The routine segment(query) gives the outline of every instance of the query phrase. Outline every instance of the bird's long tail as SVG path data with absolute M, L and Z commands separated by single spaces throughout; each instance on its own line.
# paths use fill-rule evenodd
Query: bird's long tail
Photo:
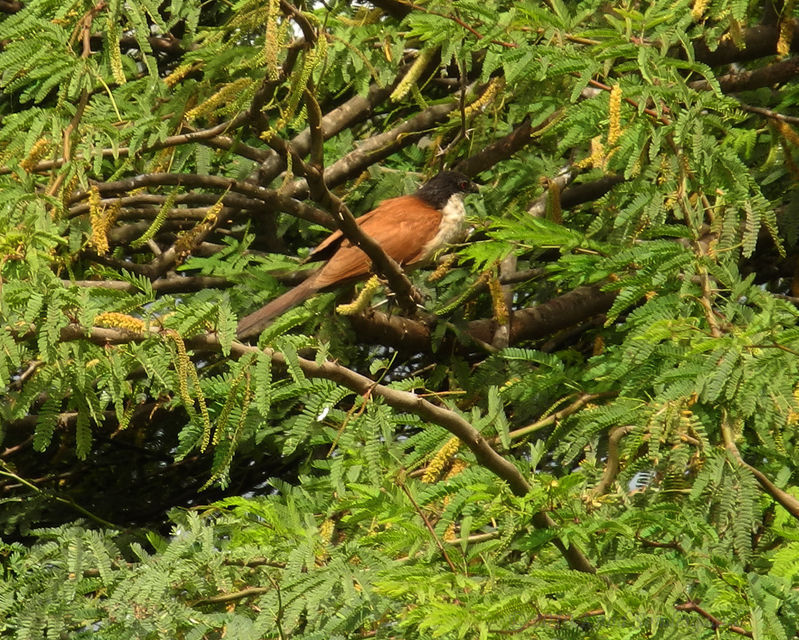
M 271 322 L 275 318 L 289 309 L 302 303 L 313 295 L 317 290 L 315 283 L 316 278 L 312 275 L 302 283 L 294 287 L 254 312 L 241 319 L 237 326 L 237 338 L 241 340 L 248 339 L 261 333 Z

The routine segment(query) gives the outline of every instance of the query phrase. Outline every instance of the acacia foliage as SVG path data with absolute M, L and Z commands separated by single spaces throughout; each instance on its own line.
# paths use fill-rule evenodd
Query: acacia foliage
M 0 3 L 0 185 L 0 328 L 2 551 L 0 630 L 16 637 L 200 638 L 475 637 L 794 637 L 799 616 L 799 504 L 795 495 L 798 367 L 795 167 L 797 86 L 794 3 L 693 2 L 405 2 L 346 3 L 34 0 Z M 349 291 L 321 295 L 278 319 L 253 346 L 235 341 L 236 320 L 296 282 L 299 258 L 332 227 L 345 205 L 358 215 L 382 199 L 405 192 L 444 165 L 461 169 L 485 186 L 468 201 L 472 234 L 436 271 L 411 276 L 424 293 L 424 312 L 370 310 L 346 317 L 333 310 Z

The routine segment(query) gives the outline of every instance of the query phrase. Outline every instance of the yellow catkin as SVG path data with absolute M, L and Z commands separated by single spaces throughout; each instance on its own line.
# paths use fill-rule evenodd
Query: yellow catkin
M 203 423 L 203 434 L 200 449 L 203 453 L 207 448 L 211 439 L 212 426 L 210 420 L 210 416 L 197 372 L 193 364 L 189 363 L 188 372 L 193 382 L 196 393 L 196 397 Z
M 88 199 L 91 230 L 88 245 L 100 255 L 104 255 L 108 252 L 109 248 L 107 233 L 110 227 L 109 218 L 106 214 L 105 208 L 102 204 L 99 189 L 96 185 L 92 185 L 89 190 Z
M 448 542 L 452 542 L 457 539 L 455 533 L 456 529 L 455 528 L 455 523 L 450 523 L 444 533 L 443 537 L 444 541 Z
M 325 545 L 330 544 L 335 528 L 335 522 L 330 518 L 326 518 L 322 523 L 319 528 L 319 534 L 320 538 Z
M 296 124 L 306 119 L 306 106 L 304 105 L 297 111 L 303 92 L 307 87 L 313 71 L 318 64 L 326 59 L 327 53 L 327 41 L 326 37 L 319 37 L 315 48 L 306 53 L 301 70 L 293 75 L 288 97 L 282 103 L 286 105 L 274 126 L 274 130 L 279 130 L 292 122 Z
M 793 19 L 793 10 L 794 0 L 785 3 L 783 10 L 783 17 L 780 22 L 779 27 L 779 36 L 776 48 L 778 57 L 783 58 L 789 54 L 794 33 L 795 23 Z
M 622 91 L 620 85 L 616 84 L 611 89 L 609 100 L 609 119 L 608 146 L 614 146 L 618 140 L 621 134 L 621 113 Z
M 221 198 L 211 207 L 210 207 L 203 220 L 203 224 L 214 225 L 218 224 L 219 220 L 219 214 L 221 213 L 223 206 L 223 202 Z
M 186 113 L 186 119 L 191 121 L 208 115 L 213 112 L 216 108 L 228 101 L 232 98 L 236 97 L 248 87 L 253 81 L 249 78 L 241 78 L 233 82 L 228 83 L 206 100 Z
M 363 311 L 368 307 L 374 295 L 381 288 L 381 282 L 377 276 L 372 276 L 367 282 L 355 301 L 351 303 L 336 306 L 336 312 L 344 316 L 354 315 Z
M 722 38 L 722 42 L 728 38 L 739 48 L 744 49 L 744 34 L 742 25 L 740 21 L 732 17 L 730 19 L 730 25 L 728 33 Z
M 167 330 L 165 334 L 175 342 L 177 354 L 176 369 L 180 396 L 186 408 L 194 409 L 194 401 L 189 392 L 187 381 L 191 378 L 195 388 L 203 424 L 203 432 L 200 449 L 204 453 L 211 439 L 211 427 L 210 418 L 204 396 L 202 392 L 198 375 L 188 355 L 183 339 L 177 331 Z
M 458 296 L 448 304 L 436 310 L 436 314 L 440 316 L 446 314 L 459 307 L 463 307 L 467 316 L 472 311 L 470 299 L 476 291 L 480 290 L 483 286 L 487 284 L 491 277 L 491 270 L 485 270 L 477 279 L 473 281 L 471 285 Z
M 599 136 L 595 136 L 591 142 L 591 152 L 590 161 L 592 166 L 596 168 L 604 168 L 606 161 L 606 156 L 604 146 Z
M 114 80 L 120 85 L 126 83 L 126 77 L 124 72 L 120 47 L 118 37 L 119 33 L 113 12 L 108 14 L 107 29 L 109 50 L 110 66 Z
M 499 325 L 503 325 L 507 324 L 509 317 L 509 313 L 502 287 L 497 277 L 493 276 L 488 280 L 488 285 L 492 300 L 494 316 Z
M 793 393 L 794 405 L 793 409 L 790 412 L 788 418 L 788 424 L 791 425 L 799 423 L 799 384 L 794 389 Z
M 450 268 L 457 258 L 456 254 L 449 254 L 444 258 L 433 272 L 428 276 L 427 281 L 431 283 L 436 282 L 442 278 L 448 273 Z
M 694 20 L 700 20 L 703 16 L 709 4 L 709 0 L 695 0 L 692 8 L 691 15 Z
M 211 230 L 218 224 L 219 214 L 223 207 L 223 202 L 221 198 L 213 206 L 209 208 L 202 221 L 190 229 L 180 234 L 175 242 L 176 258 L 178 262 L 183 262 L 202 241 Z
M 397 102 L 403 99 L 417 82 L 421 76 L 424 70 L 435 55 L 437 48 L 433 47 L 429 47 L 420 51 L 416 59 L 408 71 L 391 94 L 390 98 L 393 102 Z
M 94 320 L 94 325 L 96 326 L 122 329 L 131 333 L 142 334 L 146 331 L 146 325 L 142 320 L 126 314 L 115 312 L 104 312 L 97 315 Z
M 33 145 L 25 158 L 20 163 L 21 168 L 28 173 L 32 171 L 38 162 L 48 151 L 50 147 L 49 140 L 45 137 L 41 137 Z
M 280 48 L 280 37 L 277 20 L 279 14 L 278 5 L 278 0 L 269 0 L 267 10 L 265 40 L 264 41 L 264 57 L 267 74 L 269 80 L 273 81 L 277 80 L 280 74 L 280 70 L 278 64 L 278 59 Z
M 178 388 L 179 394 L 185 406 L 193 408 L 194 404 L 188 389 L 188 378 L 187 369 L 191 363 L 188 356 L 182 337 L 175 330 L 168 330 L 165 334 L 175 342 L 177 352 L 176 369 L 178 380 Z
M 163 80 L 166 85 L 170 88 L 174 86 L 196 68 L 200 68 L 202 65 L 195 62 L 189 62 L 178 66 L 168 75 Z
M 468 467 L 468 463 L 461 459 L 455 459 L 452 463 L 450 468 L 443 479 L 448 480 L 462 472 L 462 471 Z
M 589 156 L 575 163 L 576 168 L 585 168 L 589 167 L 598 168 L 604 168 L 606 161 L 605 150 L 599 135 L 591 139 L 591 152 Z
M 64 185 L 61 192 L 61 197 L 65 204 L 68 202 L 79 183 L 80 179 L 79 173 L 75 172 Z
M 442 446 L 429 463 L 422 477 L 422 482 L 430 484 L 435 482 L 443 470 L 457 452 L 460 446 L 460 440 L 453 436 Z
M 120 199 L 116 199 L 109 205 L 105 208 L 106 223 L 109 228 L 115 223 L 121 211 L 122 203 Z
M 491 80 L 488 86 L 481 96 L 464 108 L 464 115 L 468 117 L 476 113 L 476 112 L 484 110 L 497 96 L 504 85 L 504 79 L 497 77 Z

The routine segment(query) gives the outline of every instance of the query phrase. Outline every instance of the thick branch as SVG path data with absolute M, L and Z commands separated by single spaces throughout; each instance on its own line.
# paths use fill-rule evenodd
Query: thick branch
M 509 340 L 510 345 L 526 340 L 542 338 L 566 327 L 580 323 L 593 316 L 607 311 L 615 298 L 616 292 L 602 292 L 593 287 L 581 287 L 536 306 L 514 311 L 512 328 Z M 431 337 L 431 327 L 419 321 L 371 310 L 363 314 L 351 316 L 350 320 L 362 341 L 387 345 L 408 352 L 430 352 L 432 348 Z M 464 335 L 482 343 L 490 343 L 496 329 L 496 321 L 492 319 L 472 320 L 461 328 Z
M 141 217 L 149 217 L 149 205 L 163 205 L 168 196 L 153 194 L 137 194 L 118 198 L 114 197 L 101 199 L 101 206 L 109 206 L 118 202 L 122 209 L 119 219 L 135 217 L 135 207 L 143 207 Z M 234 193 L 225 193 L 221 198 L 223 205 L 232 209 L 260 211 L 266 207 L 265 201 L 248 198 Z M 172 201 L 176 204 L 202 205 L 213 206 L 221 199 L 218 195 L 206 193 L 188 193 L 176 195 Z M 85 202 L 80 204 L 75 204 L 68 209 L 67 217 L 72 218 L 89 212 L 89 204 Z
M 737 62 L 743 62 L 776 54 L 776 49 L 779 36 L 779 26 L 774 24 L 751 27 L 743 31 L 742 43 L 740 47 L 733 38 L 722 39 L 721 42 L 713 42 L 716 47 L 712 52 L 708 45 L 702 40 L 693 41 L 695 58 L 700 61 L 712 67 Z M 799 39 L 794 38 L 791 47 L 793 51 L 799 50 Z
M 357 95 L 331 111 L 323 117 L 321 127 L 324 140 L 329 139 L 343 130 L 355 124 L 364 120 L 371 115 L 373 108 L 385 100 L 391 92 L 391 87 L 380 87 L 372 84 L 366 96 Z M 259 183 L 265 185 L 274 179 L 286 168 L 285 159 L 278 153 L 274 151 L 267 151 L 267 158 L 263 161 L 259 171 Z M 311 140 L 309 127 L 290 140 L 290 145 L 298 155 L 304 156 L 309 152 Z
M 348 154 L 327 168 L 324 173 L 325 182 L 329 188 L 337 186 L 360 173 L 369 166 L 391 155 L 400 149 L 408 146 L 422 137 L 430 127 L 445 119 L 458 106 L 456 101 L 433 106 L 417 114 L 391 130 L 371 137 L 360 143 L 356 150 Z M 300 199 L 308 196 L 308 186 L 306 180 L 297 180 L 287 192 L 293 197 Z
M 411 7 L 407 2 L 403 2 L 399 0 L 372 0 L 371 3 L 381 9 L 389 15 L 398 20 L 402 19 L 412 11 Z
M 560 192 L 560 207 L 565 210 L 583 203 L 595 200 L 601 197 L 611 190 L 614 186 L 624 181 L 623 176 L 609 175 L 600 179 L 567 187 Z M 534 216 L 543 216 L 549 195 L 545 194 L 532 201 L 528 207 L 528 213 Z M 565 179 L 570 174 L 563 174 Z
M 532 126 L 528 116 L 507 135 L 494 141 L 481 151 L 458 163 L 456 169 L 468 176 L 474 176 L 493 167 L 500 162 L 509 158 L 518 151 L 534 141 L 536 132 L 541 131 L 561 114 L 558 110 L 536 126 Z
M 196 142 L 219 148 L 233 148 L 228 145 L 229 138 L 220 137 L 223 133 L 236 129 L 247 121 L 248 115 L 244 114 L 234 119 L 206 129 L 190 131 L 186 133 L 170 136 L 162 140 L 136 150 L 136 154 L 142 154 L 188 143 Z M 67 160 L 64 157 L 37 163 L 30 171 L 34 173 L 47 171 L 62 166 Z M 127 157 L 131 152 L 130 147 L 121 147 L 116 149 L 110 148 L 98 152 L 105 158 L 112 157 Z M 259 153 L 258 159 L 266 155 L 265 151 L 248 147 L 248 154 Z M 8 174 L 13 171 L 15 167 L 0 167 L 0 175 Z M 78 155 L 78 159 L 85 159 Z
M 101 194 L 111 194 L 130 191 L 142 187 L 171 185 L 234 191 L 267 204 L 302 219 L 330 228 L 335 226 L 327 213 L 304 204 L 275 190 L 267 189 L 247 182 L 210 175 L 159 173 L 157 174 L 144 174 L 114 182 L 98 183 L 97 187 Z M 81 190 L 72 199 L 72 203 L 81 200 L 87 196 L 87 192 Z
M 756 89 L 786 82 L 799 75 L 799 57 L 793 57 L 753 70 L 740 70 L 719 77 L 718 81 L 722 91 L 726 93 L 731 93 Z M 705 90 L 710 89 L 709 83 L 704 79 L 688 83 L 693 90 Z
M 581 287 L 534 307 L 514 311 L 514 319 L 510 339 L 510 345 L 520 341 L 540 338 L 550 334 L 554 331 L 580 322 L 590 317 L 608 310 L 616 296 L 616 292 L 603 292 L 594 287 Z M 475 320 L 468 324 L 468 334 L 477 340 L 489 341 L 495 330 L 495 320 Z

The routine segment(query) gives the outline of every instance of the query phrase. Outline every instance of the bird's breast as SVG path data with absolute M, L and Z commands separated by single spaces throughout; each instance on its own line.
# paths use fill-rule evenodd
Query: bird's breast
M 460 194 L 456 194 L 451 196 L 442 210 L 442 215 L 438 230 L 435 236 L 425 244 L 420 253 L 420 260 L 426 260 L 432 256 L 438 249 L 458 239 L 462 232 L 465 218 L 465 208 Z

